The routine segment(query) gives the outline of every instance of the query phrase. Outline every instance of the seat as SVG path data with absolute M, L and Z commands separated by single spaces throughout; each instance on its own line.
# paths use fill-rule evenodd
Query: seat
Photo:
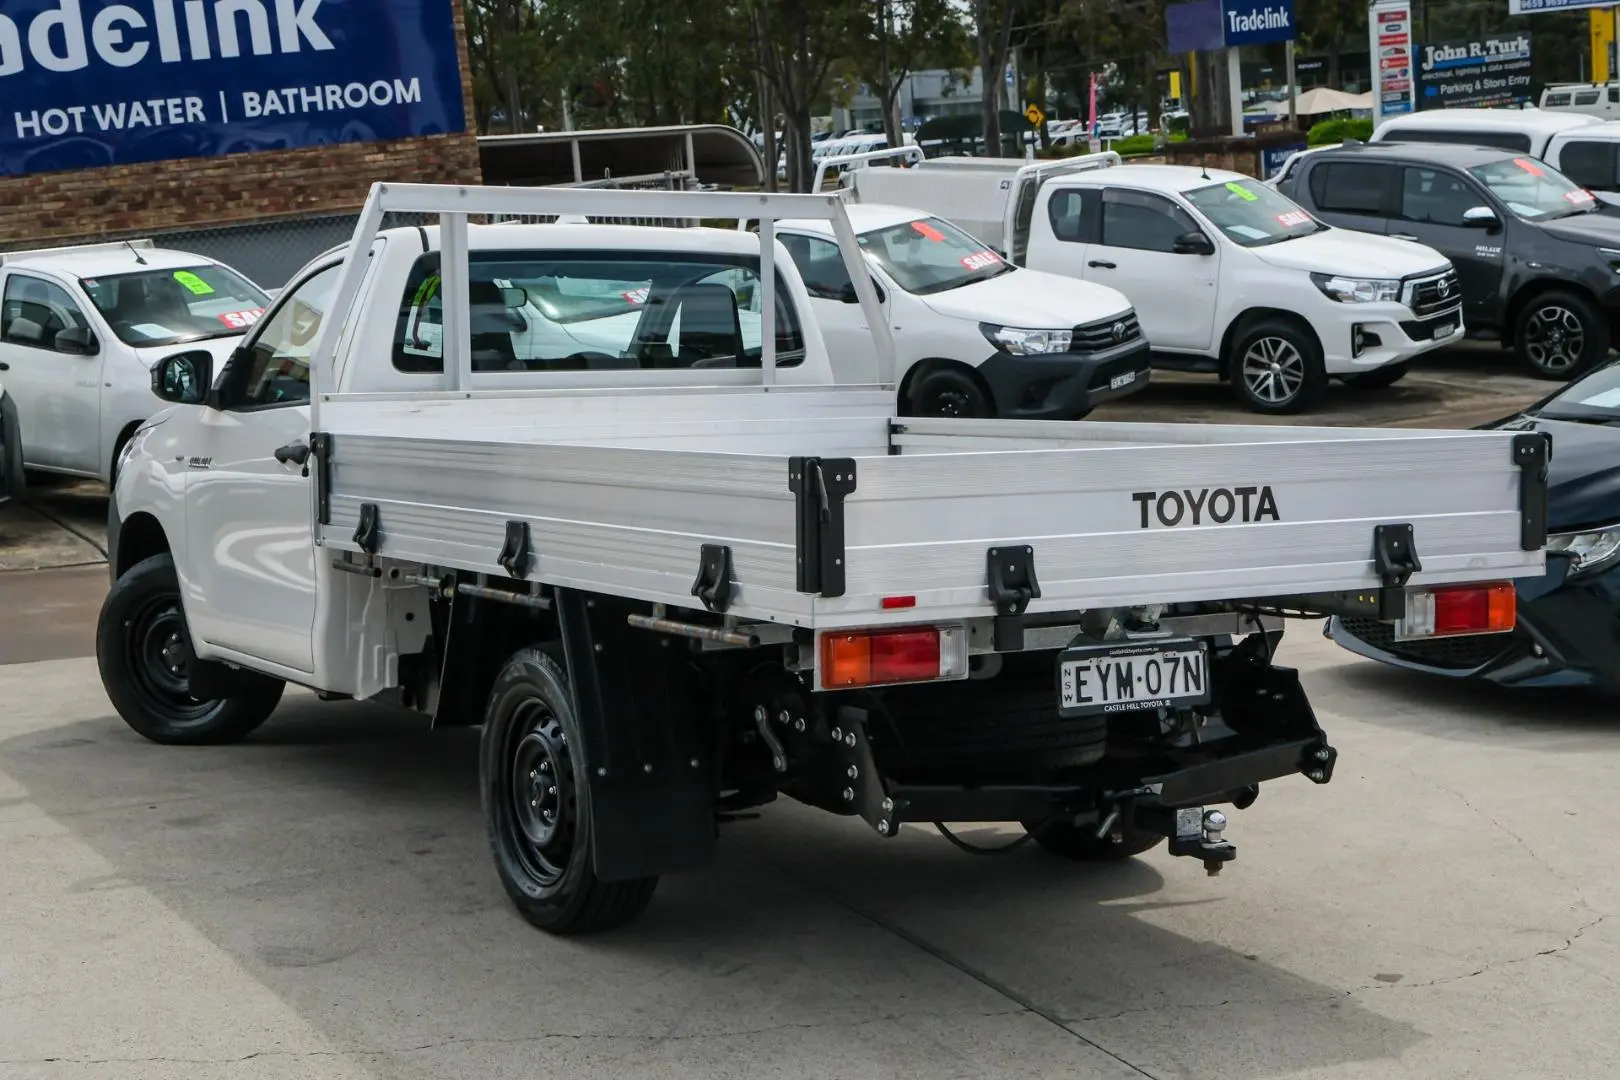
M 473 371 L 523 370 L 525 366 L 519 361 L 512 340 L 512 320 L 500 288 L 491 281 L 469 281 L 469 328 Z
M 738 366 L 742 353 L 742 336 L 735 294 L 728 286 L 716 283 L 699 283 L 686 286 L 677 293 L 672 306 L 678 305 L 680 324 L 678 338 L 678 366 L 728 366 L 705 361 L 731 360 L 730 366 Z

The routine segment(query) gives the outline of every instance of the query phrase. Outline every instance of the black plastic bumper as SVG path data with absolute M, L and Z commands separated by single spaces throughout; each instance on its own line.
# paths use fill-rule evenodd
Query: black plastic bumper
M 1147 340 L 1141 337 L 1115 348 L 1091 354 L 1068 353 L 1032 356 L 1017 356 L 1001 352 L 994 353 L 978 369 L 992 391 L 998 417 L 1018 419 L 1064 420 L 1081 418 L 1100 404 L 1133 394 L 1148 385 L 1150 374 Z

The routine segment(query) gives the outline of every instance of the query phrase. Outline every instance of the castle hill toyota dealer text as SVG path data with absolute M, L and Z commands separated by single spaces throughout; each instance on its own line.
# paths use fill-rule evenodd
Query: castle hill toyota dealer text
M 0 173 L 12 175 L 230 153 L 461 132 L 466 122 L 449 0 L 131 0 L 6 0 L 0 20 Z M 132 85 L 156 92 L 131 93 Z

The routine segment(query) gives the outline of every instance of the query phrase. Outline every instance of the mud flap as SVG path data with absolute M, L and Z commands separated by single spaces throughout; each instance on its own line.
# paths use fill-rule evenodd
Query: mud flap
M 682 645 L 667 637 L 628 627 L 625 616 L 648 611 L 646 604 L 561 588 L 555 590 L 555 603 L 584 751 L 592 811 L 590 824 L 594 873 L 603 881 L 625 880 L 699 868 L 712 858 L 716 830 L 715 801 L 708 750 L 701 735 L 702 720 Z

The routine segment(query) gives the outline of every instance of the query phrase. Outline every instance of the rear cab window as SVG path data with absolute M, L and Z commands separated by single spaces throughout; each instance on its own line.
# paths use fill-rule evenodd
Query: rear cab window
M 1318 211 L 1383 219 L 1388 216 L 1389 196 L 1396 170 L 1395 166 L 1385 163 L 1344 160 L 1326 160 L 1314 163 L 1306 178 L 1311 199 Z
M 762 351 L 762 299 L 757 258 L 675 253 L 486 250 L 469 253 L 470 330 L 473 372 L 543 372 L 760 367 Z M 443 373 L 443 314 L 438 252 L 422 255 L 414 265 L 401 299 L 392 352 L 393 367 L 405 373 Z M 779 278 L 775 308 L 776 365 L 789 368 L 804 362 L 804 343 L 796 311 Z
M 1602 190 L 1615 190 L 1620 187 L 1620 140 L 1572 139 L 1562 145 L 1558 153 L 1557 168 L 1573 182 L 1587 188 Z

